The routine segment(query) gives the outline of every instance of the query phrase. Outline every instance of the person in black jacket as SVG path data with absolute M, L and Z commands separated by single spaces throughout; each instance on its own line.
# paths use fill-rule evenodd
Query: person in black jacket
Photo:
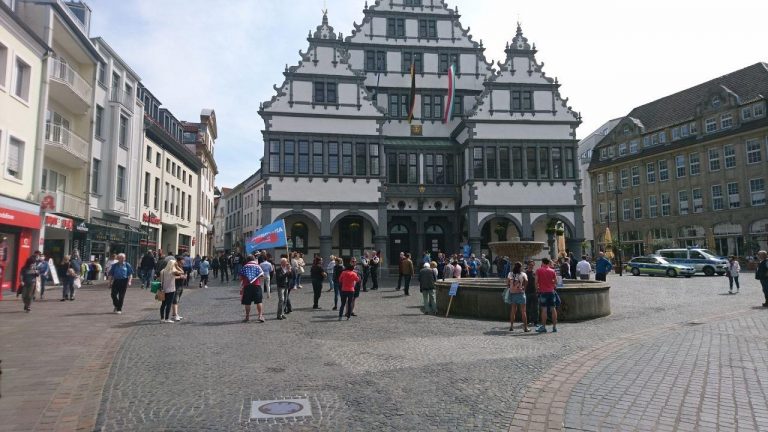
M 221 253 L 218 259 L 219 261 L 220 279 L 221 283 L 224 283 L 226 277 L 226 281 L 229 282 L 229 262 L 228 258 L 224 252 Z M 233 275 L 233 279 L 236 277 Z
M 157 263 L 154 256 L 151 251 L 147 251 L 145 255 L 143 256 L 139 266 L 139 269 L 142 282 L 142 288 L 149 289 L 153 278 L 153 275 L 156 269 Z
M 341 274 L 344 270 L 343 263 L 343 259 L 339 256 L 335 261 L 335 265 L 333 274 L 334 288 L 334 305 L 333 310 L 338 310 L 338 303 L 340 296 L 340 282 L 339 277 L 340 279 Z
M 326 276 L 326 274 L 322 266 L 322 258 L 318 256 L 313 260 L 313 264 L 310 270 L 310 276 L 313 288 L 314 298 L 313 305 L 313 309 L 318 309 L 320 308 L 318 303 L 321 296 L 322 290 L 322 283 Z

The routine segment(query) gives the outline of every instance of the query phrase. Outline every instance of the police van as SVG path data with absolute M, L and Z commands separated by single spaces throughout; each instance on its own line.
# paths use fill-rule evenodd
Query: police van
M 656 251 L 656 255 L 659 255 L 665 258 L 670 262 L 678 264 L 683 264 L 693 266 L 697 272 L 703 272 L 706 276 L 711 276 L 715 274 L 724 275 L 728 265 L 728 261 L 718 256 L 711 251 L 706 249 L 694 248 L 680 248 L 676 249 L 663 249 Z

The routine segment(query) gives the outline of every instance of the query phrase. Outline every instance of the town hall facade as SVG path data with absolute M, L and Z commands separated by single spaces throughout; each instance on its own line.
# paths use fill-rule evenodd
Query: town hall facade
M 495 65 L 486 61 L 482 42 L 476 42 L 460 22 L 458 10 L 449 8 L 443 0 L 377 0 L 372 6 L 365 5 L 363 20 L 346 39 L 332 29 L 325 13 L 321 25 L 309 35 L 307 52 L 301 51 L 298 66 L 286 67 L 284 82 L 275 88 L 276 95 L 258 110 L 266 125 L 263 132 L 265 151 L 261 169 L 265 184 L 261 208 L 262 225 L 284 217 L 292 248 L 308 254 L 356 256 L 366 249 L 380 250 L 386 263 L 394 263 L 401 250 L 419 256 L 425 251 L 455 252 L 467 243 L 475 254 L 487 250 L 487 242 L 508 239 L 547 241 L 546 228 L 555 221 L 562 222 L 570 249 L 579 250 L 583 238 L 582 195 L 575 156 L 578 144 L 575 131 L 582 120 L 560 95 L 558 80 L 546 76 L 520 26 L 506 50 L 506 60 Z M 449 98 L 448 70 L 455 67 L 455 93 L 452 116 L 444 122 L 443 118 Z M 415 100 L 412 122 L 408 121 L 412 83 L 411 68 L 415 71 Z

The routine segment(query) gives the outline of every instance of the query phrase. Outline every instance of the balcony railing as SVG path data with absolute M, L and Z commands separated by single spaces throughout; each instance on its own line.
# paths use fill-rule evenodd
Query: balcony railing
M 48 122 L 46 125 L 46 134 L 45 136 L 47 144 L 60 148 L 68 152 L 84 162 L 88 162 L 88 156 L 89 148 L 88 144 L 85 140 L 61 125 Z
M 110 92 L 110 101 L 122 104 L 125 108 L 132 112 L 134 111 L 134 101 L 133 94 L 120 89 L 115 87 L 113 87 Z
M 86 214 L 86 203 L 85 199 L 76 196 L 62 191 L 47 191 L 43 190 L 40 194 L 42 200 L 46 196 L 50 196 L 54 197 L 55 209 L 43 209 L 52 211 L 56 213 L 64 214 L 80 218 L 84 218 Z
M 50 77 L 65 84 L 84 101 L 90 104 L 92 97 L 92 86 L 85 80 L 73 69 L 66 63 L 57 58 L 53 58 L 49 65 L 50 65 L 49 69 Z

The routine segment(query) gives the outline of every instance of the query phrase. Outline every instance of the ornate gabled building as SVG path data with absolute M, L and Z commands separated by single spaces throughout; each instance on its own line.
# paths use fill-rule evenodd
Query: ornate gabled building
M 259 113 L 265 121 L 262 173 L 266 186 L 261 204 L 263 224 L 284 217 L 293 248 L 311 254 L 359 255 L 364 249 L 380 249 L 388 262 L 395 262 L 399 252 L 454 251 L 468 243 L 475 253 L 487 249 L 487 242 L 513 237 L 545 242 L 547 225 L 554 219 L 564 224 L 571 247 L 577 249 L 583 238 L 580 189 L 575 158 L 577 143 L 575 132 L 581 119 L 560 96 L 557 81 L 545 75 L 520 27 L 506 51 L 507 59 L 495 67 L 486 61 L 482 42 L 475 42 L 460 22 L 458 10 L 449 8 L 443 0 L 377 0 L 370 8 L 366 3 L 363 20 L 346 39 L 334 31 L 325 13 L 321 25 L 308 36 L 309 49 L 301 54 L 299 65 L 285 68 L 285 79 L 272 100 L 262 104 Z M 412 107 L 413 121 L 407 121 Z M 409 98 L 413 84 L 415 97 Z
M 760 62 L 634 108 L 616 124 L 594 149 L 589 170 L 592 181 L 592 197 L 594 233 L 605 232 L 605 225 L 620 224 L 622 245 L 626 253 L 636 256 L 670 246 L 686 247 L 697 246 L 706 247 L 721 255 L 749 256 L 768 246 L 768 218 L 766 214 L 766 181 L 768 177 L 768 116 L 766 112 L 768 89 L 768 64 Z M 599 244 L 605 242 L 596 235 Z

